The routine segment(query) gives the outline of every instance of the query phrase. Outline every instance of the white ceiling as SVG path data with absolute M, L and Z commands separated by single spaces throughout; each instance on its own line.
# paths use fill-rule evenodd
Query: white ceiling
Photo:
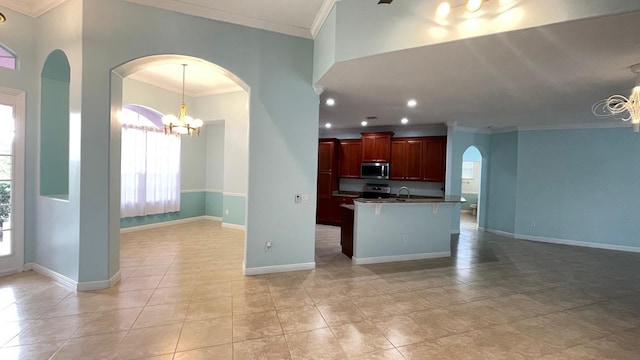
M 411 124 L 456 123 L 461 126 L 480 128 L 529 127 L 562 127 L 568 125 L 623 124 L 617 120 L 596 118 L 590 111 L 596 101 L 617 93 L 628 96 L 636 80 L 629 67 L 640 62 L 640 11 L 612 16 L 574 21 L 427 46 L 335 64 L 320 81 L 320 85 L 327 90 L 321 95 L 320 125 L 330 121 L 334 128 L 355 128 L 368 116 L 377 116 L 379 120 L 368 120 L 369 126 L 399 124 L 402 117 L 408 117 Z M 419 105 L 413 109 L 406 108 L 407 99 L 415 98 Z M 330 96 L 336 99 L 336 106 L 328 107 L 323 101 Z
M 574 21 L 421 47 L 334 64 L 319 83 L 326 90 L 320 98 L 335 97 L 338 105 L 330 109 L 321 102 L 320 123 L 332 122 L 335 128 L 357 127 L 366 116 L 377 116 L 379 120 L 369 120 L 369 126 L 398 124 L 400 118 L 407 116 L 411 124 L 456 123 L 463 126 L 500 128 L 517 126 L 548 127 L 576 124 L 617 124 L 621 122 L 596 118 L 590 113 L 593 102 L 615 93 L 628 94 L 635 80 L 628 67 L 640 61 L 640 11 L 612 16 Z M 309 38 L 314 36 L 336 0 L 126 0 L 188 14 Z M 187 68 L 187 94 L 193 97 L 241 89 L 221 71 L 194 63 Z M 181 91 L 182 71 L 177 62 L 171 67 L 152 67 L 133 74 L 133 78 L 177 92 Z M 65 0 L 0 0 L 0 5 L 36 17 Z M 414 110 L 405 107 L 408 98 L 415 98 L 419 104 Z

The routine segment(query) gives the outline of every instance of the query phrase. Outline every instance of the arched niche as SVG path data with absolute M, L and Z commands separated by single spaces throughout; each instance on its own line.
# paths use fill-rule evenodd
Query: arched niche
M 41 78 L 40 134 L 39 138 L 40 144 L 40 195 L 68 200 L 69 188 L 69 143 L 70 137 L 69 133 L 70 127 L 69 119 L 70 83 L 70 67 L 67 57 L 62 50 L 54 50 L 47 58 L 42 69 Z

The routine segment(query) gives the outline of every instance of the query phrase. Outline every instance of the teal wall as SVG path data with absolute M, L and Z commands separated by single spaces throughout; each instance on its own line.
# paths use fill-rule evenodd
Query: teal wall
M 203 215 L 221 218 L 223 217 L 223 196 L 221 192 L 213 192 L 207 191 L 205 194 L 205 214 Z
M 515 233 L 522 235 L 640 248 L 640 224 L 637 207 L 640 191 L 636 181 L 640 178 L 640 137 L 629 128 L 559 130 L 547 131 L 520 131 L 518 140 L 517 215 L 515 222 Z M 531 221 L 535 221 L 535 227 L 531 227 Z
M 69 191 L 69 90 L 69 65 L 64 54 L 58 51 L 53 53 L 45 65 L 41 82 L 41 102 L 40 147 L 40 195 L 58 197 L 67 200 Z M 66 73 L 67 81 L 45 77 L 45 72 L 53 72 L 52 68 L 58 68 Z M 64 64 L 56 64 L 56 61 L 62 61 Z
M 491 136 L 491 146 L 489 154 L 490 162 L 489 162 L 487 199 L 486 210 L 487 228 L 510 233 L 514 233 L 514 224 L 516 216 L 516 197 L 518 158 L 518 132 L 510 132 L 508 133 L 496 134 Z
M 224 210 L 223 221 L 225 223 L 237 225 L 245 225 L 246 203 L 246 197 L 242 196 L 238 196 L 223 194 L 223 206 Z
M 206 204 L 205 199 L 205 191 L 200 192 L 185 192 L 181 193 L 181 200 L 180 211 L 163 214 L 158 214 L 143 216 L 123 218 L 120 221 L 120 227 L 123 228 L 146 225 L 168 221 L 172 221 L 205 215 Z

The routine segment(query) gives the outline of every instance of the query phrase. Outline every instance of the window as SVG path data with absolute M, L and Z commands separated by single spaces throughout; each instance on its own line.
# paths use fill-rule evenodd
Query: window
M 474 177 L 474 162 L 470 161 L 463 161 L 462 168 L 462 179 L 473 179 Z
M 15 70 L 16 68 L 16 58 L 14 54 L 9 50 L 0 44 L 0 67 L 2 67 Z
M 165 135 L 160 125 L 162 115 L 154 110 L 138 105 L 125 105 L 122 112 L 121 195 L 121 217 L 141 216 L 180 211 L 180 137 Z

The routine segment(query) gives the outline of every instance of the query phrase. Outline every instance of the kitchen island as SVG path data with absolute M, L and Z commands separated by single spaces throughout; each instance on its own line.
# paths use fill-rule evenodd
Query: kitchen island
M 343 215 L 349 217 L 347 211 L 353 211 L 353 223 L 352 242 L 350 245 L 343 232 L 342 239 L 343 246 L 352 247 L 352 261 L 356 264 L 366 264 L 434 258 L 450 257 L 451 222 L 452 212 L 458 203 L 464 202 L 464 198 L 457 196 L 446 196 L 441 198 L 423 197 L 376 199 L 365 199 L 359 198 L 354 200 L 354 205 L 347 207 L 343 206 Z

